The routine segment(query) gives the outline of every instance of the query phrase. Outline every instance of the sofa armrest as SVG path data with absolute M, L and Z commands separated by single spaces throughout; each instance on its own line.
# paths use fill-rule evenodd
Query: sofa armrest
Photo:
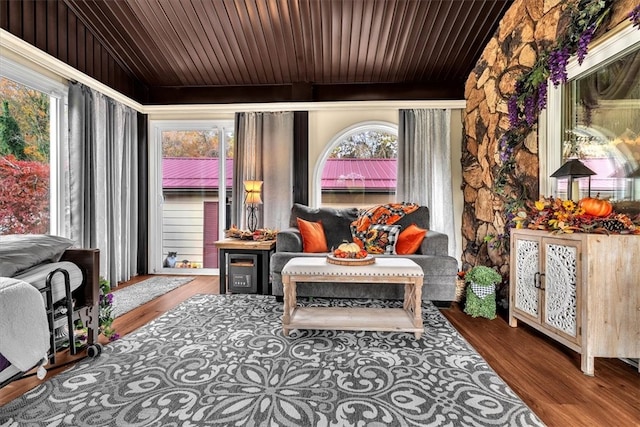
M 427 255 L 448 256 L 448 235 L 437 231 L 429 230 L 426 235 L 421 245 L 420 254 Z
M 276 239 L 276 252 L 303 252 L 303 247 L 302 238 L 300 232 L 297 228 L 292 227 L 284 229 L 278 232 Z

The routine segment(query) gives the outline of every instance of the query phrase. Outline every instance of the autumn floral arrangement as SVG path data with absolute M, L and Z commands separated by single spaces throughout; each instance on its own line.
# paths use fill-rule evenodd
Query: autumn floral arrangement
M 266 228 L 257 229 L 253 232 L 249 230 L 243 230 L 239 228 L 235 225 L 232 225 L 229 229 L 225 230 L 225 238 L 234 238 L 242 240 L 266 241 L 275 240 L 279 230 L 274 229 Z
M 623 213 L 616 213 L 610 201 L 604 199 L 588 197 L 582 199 L 578 202 L 551 197 L 542 197 L 514 214 L 513 221 L 515 228 L 524 228 L 546 230 L 556 233 L 572 233 L 576 232 L 610 234 L 640 234 L 640 215 L 634 219 Z

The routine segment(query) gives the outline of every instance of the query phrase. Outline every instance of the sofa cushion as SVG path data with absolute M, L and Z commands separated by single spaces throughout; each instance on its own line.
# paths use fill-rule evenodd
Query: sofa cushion
M 402 230 L 406 229 L 410 224 L 415 224 L 419 227 L 429 230 L 430 223 L 430 219 L 429 208 L 425 206 L 421 206 L 416 210 L 411 213 L 404 216 L 394 223 L 396 225 L 400 225 Z
M 414 254 L 419 249 L 426 234 L 427 230 L 419 227 L 415 224 L 411 224 L 403 230 L 399 234 L 395 249 L 397 254 L 402 255 Z
M 372 224 L 366 234 L 364 242 L 364 249 L 371 254 L 395 254 L 396 243 L 400 230 L 400 226 L 394 225 Z
M 371 226 L 375 224 L 390 225 L 396 224 L 400 220 L 405 217 L 418 210 L 419 206 L 412 203 L 387 203 L 389 204 L 377 205 L 365 210 L 361 211 L 357 219 L 352 222 L 350 226 L 353 241 L 364 248 L 364 242 L 366 235 L 369 231 Z
M 322 221 L 328 248 L 337 248 L 342 242 L 352 240 L 350 228 L 350 223 L 358 217 L 358 208 L 339 209 L 329 208 L 311 208 L 305 205 L 295 203 L 292 208 L 290 219 L 290 227 L 297 227 L 297 218 L 301 218 L 307 221 L 315 222 Z
M 322 221 L 312 222 L 297 217 L 297 224 L 302 237 L 303 247 L 303 252 L 312 253 L 324 253 L 328 252 L 328 248 Z

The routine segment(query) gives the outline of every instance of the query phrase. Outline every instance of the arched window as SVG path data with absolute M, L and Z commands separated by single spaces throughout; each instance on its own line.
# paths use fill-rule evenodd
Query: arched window
M 364 207 L 393 201 L 396 189 L 397 159 L 397 126 L 391 123 L 379 122 L 361 122 L 340 132 L 331 140 L 319 161 L 315 176 L 316 194 L 319 194 L 318 206 L 346 207 Z

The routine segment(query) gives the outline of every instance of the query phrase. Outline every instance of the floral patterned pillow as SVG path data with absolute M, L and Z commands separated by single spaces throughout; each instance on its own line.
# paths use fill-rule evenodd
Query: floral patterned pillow
M 397 240 L 401 227 L 400 225 L 389 225 L 375 224 L 370 226 L 366 234 L 364 242 L 364 249 L 371 254 L 395 254 L 396 252 L 395 248 Z

